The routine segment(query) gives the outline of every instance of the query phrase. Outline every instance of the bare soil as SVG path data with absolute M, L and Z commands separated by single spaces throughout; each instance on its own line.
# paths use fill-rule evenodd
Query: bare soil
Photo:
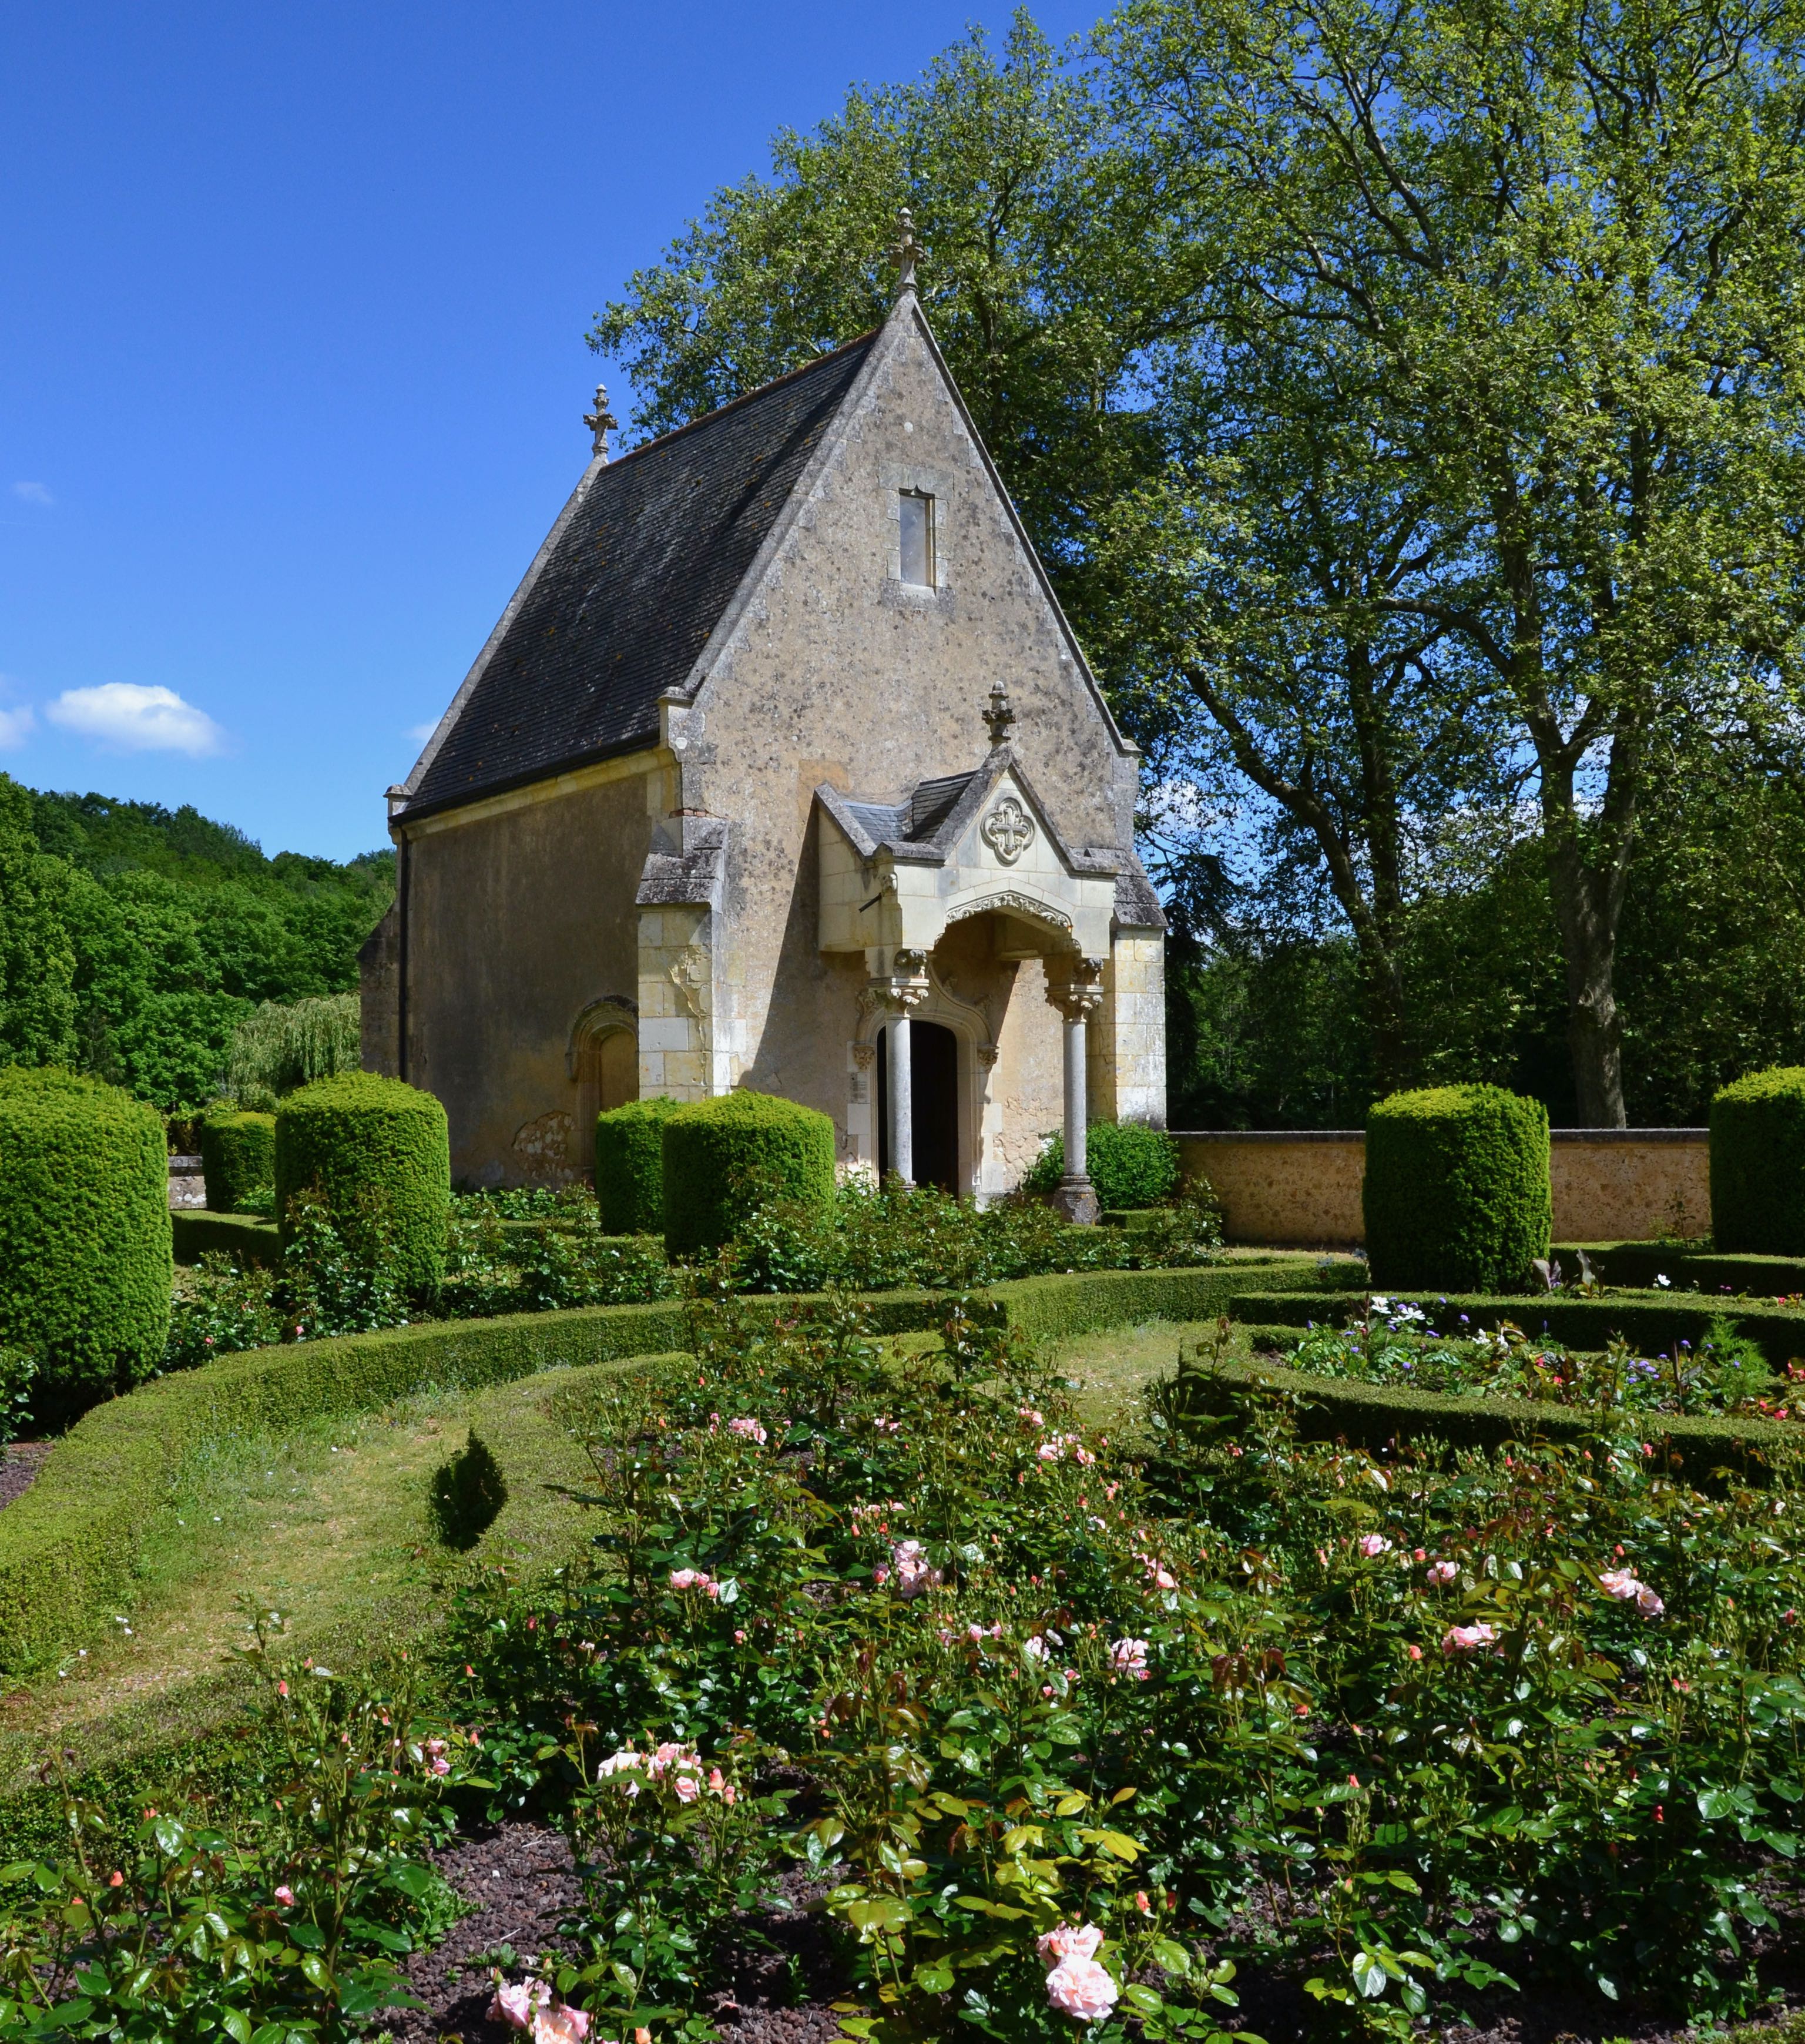
M 516 2034 L 488 2016 L 497 1965 L 516 1978 L 543 1951 L 559 1948 L 558 1923 L 579 1905 L 582 1895 L 566 1842 L 556 1831 L 518 1823 L 467 1835 L 436 1856 L 440 1870 L 471 1909 L 434 1950 L 415 1955 L 407 1968 L 410 1986 L 425 2008 L 390 2014 L 394 2044 L 501 2044 Z M 794 1877 L 784 1888 L 789 1908 L 751 1923 L 724 1958 L 728 1986 L 711 2011 L 729 2044 L 828 2044 L 840 2029 L 830 2004 L 845 1996 L 849 1985 L 820 1918 L 807 1911 L 816 1892 Z M 1461 2016 L 1443 2007 L 1438 2025 L 1424 2033 L 1442 2044 L 1696 2044 L 1698 2033 L 1662 2016 L 1594 1996 L 1502 1993 Z M 1324 2030 L 1319 2007 L 1292 1981 L 1245 1971 L 1237 1983 L 1242 2002 L 1233 2023 L 1274 2044 L 1312 2044 Z M 1789 1980 L 1788 2008 L 1805 2004 L 1805 1977 Z M 504 1948 L 511 1948 L 515 1964 L 504 1965 Z

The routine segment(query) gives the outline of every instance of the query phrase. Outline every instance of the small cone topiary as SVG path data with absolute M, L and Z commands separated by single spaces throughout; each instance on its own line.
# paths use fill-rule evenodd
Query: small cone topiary
M 1532 1263 L 1548 1254 L 1551 1229 L 1549 1125 L 1546 1108 L 1539 1103 L 1492 1085 L 1462 1085 L 1399 1093 L 1373 1105 L 1368 1116 L 1363 1201 L 1371 1281 L 1377 1285 L 1483 1291 L 1513 1290 L 1527 1283 Z
M 1805 1067 L 1773 1067 L 1734 1082 L 1715 1093 L 1710 1112 L 1709 1174 L 1714 1246 L 1719 1252 L 1794 1256 L 1805 1255 Z
M 824 1113 L 786 1100 L 739 1089 L 726 1095 L 684 1105 L 664 1122 L 662 1134 L 662 1201 L 666 1250 L 674 1256 L 712 1250 L 730 1239 L 760 1206 L 778 1199 L 803 1202 L 825 1210 L 831 1205 L 835 1187 L 835 1137 L 832 1120 Z
M 396 1282 L 413 1293 L 436 1291 L 444 1275 L 450 1208 L 448 1136 L 445 1109 L 434 1096 L 395 1079 L 362 1073 L 340 1074 L 301 1088 L 282 1100 L 277 1111 L 275 1151 L 277 1209 L 286 1247 L 292 1228 L 292 1204 L 298 1193 L 313 1193 L 323 1199 L 348 1251 L 370 1267 L 383 1266 Z
M 31 1406 L 38 1426 L 61 1424 L 98 1402 L 144 1381 L 162 1366 L 167 1343 L 173 1276 L 166 1130 L 159 1112 L 121 1089 L 54 1067 L 0 1069 L 0 1347 L 23 1350 L 36 1365 Z
M 679 1102 L 659 1096 L 625 1104 L 598 1115 L 595 1132 L 595 1185 L 601 1229 L 609 1234 L 658 1232 L 663 1228 L 662 1132 L 665 1122 L 678 1110 Z

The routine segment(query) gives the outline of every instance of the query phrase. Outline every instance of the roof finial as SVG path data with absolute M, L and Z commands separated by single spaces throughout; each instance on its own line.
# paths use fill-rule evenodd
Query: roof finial
M 897 295 L 914 291 L 916 286 L 916 263 L 925 252 L 916 237 L 911 210 L 906 206 L 898 211 L 899 240 L 893 251 L 898 266 Z
M 1000 746 L 1006 743 L 1016 721 L 1016 715 L 1006 690 L 999 681 L 993 686 L 989 698 L 990 707 L 983 715 L 989 732 L 993 746 Z
M 584 422 L 593 432 L 593 453 L 605 462 L 609 458 L 608 435 L 610 430 L 617 427 L 620 422 L 609 409 L 605 386 L 599 383 L 596 387 L 593 410 L 584 416 Z

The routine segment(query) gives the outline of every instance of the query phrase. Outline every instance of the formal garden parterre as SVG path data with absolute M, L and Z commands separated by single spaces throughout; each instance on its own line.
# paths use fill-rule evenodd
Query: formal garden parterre
M 459 1963 L 488 2021 L 547 2039 L 733 2034 L 747 1992 L 847 2038 L 1388 2036 L 1569 2008 L 1596 2034 L 1752 2018 L 1792 1990 L 1802 1681 L 1794 1285 L 1727 1296 L 1676 1247 L 1611 1250 L 1563 1281 L 1534 1208 L 1473 1216 L 1513 1174 L 1450 1165 L 1435 1204 L 1462 1257 L 1487 1229 L 1528 1231 L 1541 1290 L 1457 1291 L 1472 1262 L 1375 1293 L 1350 1262 L 1221 1252 L 1200 1193 L 1112 1228 L 1070 1229 L 1030 1199 L 982 1214 L 930 1193 L 835 1188 L 808 1129 L 760 1105 L 744 1166 L 705 1117 L 710 1213 L 733 1190 L 732 1227 L 704 1220 L 686 1258 L 649 1235 L 609 1235 L 586 1194 L 449 1197 L 430 1101 L 344 1078 L 298 1103 L 274 1261 L 210 1258 L 184 1274 L 159 1377 L 81 1418 L 0 1523 L 0 1650 L 28 1689 L 133 1608 L 136 1558 L 163 1497 L 223 1437 L 383 1411 L 417 1396 L 532 1385 L 587 1470 L 552 1481 L 578 1532 L 557 1553 L 507 1554 L 508 1504 L 547 1479 L 460 1431 L 417 1508 L 443 1587 L 406 1641 L 304 1653 L 266 1604 L 241 1637 L 256 1691 L 197 1742 L 92 1769 L 75 1752 L 0 1808 L 13 1848 L 1 1964 L 5 2034 L 281 2038 L 408 2030 L 462 1901 L 444 1878 L 451 1838 L 523 1822 L 566 1842 L 573 1876 L 559 1920 Z M 1085 1354 L 1132 1330 L 1160 1366 L 1100 1407 L 1073 1391 Z M 1523 1134 L 1485 1101 L 1407 1107 L 1416 1176 L 1437 1116 Z M 1674 1265 L 1665 1285 L 1611 1286 L 1646 1253 Z

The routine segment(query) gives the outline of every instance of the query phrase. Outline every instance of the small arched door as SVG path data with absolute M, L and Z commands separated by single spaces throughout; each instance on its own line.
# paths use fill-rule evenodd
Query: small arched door
M 593 1169 L 595 1120 L 598 1113 L 638 1098 L 638 1062 L 636 1033 L 629 1027 L 616 1024 L 585 1035 L 578 1044 L 575 1058 L 578 1095 L 574 1167 L 584 1174 Z
M 952 1030 L 931 1022 L 911 1020 L 910 1049 L 913 1174 L 916 1185 L 936 1186 L 958 1197 L 958 1039 Z M 878 1041 L 878 1155 L 880 1176 L 890 1172 L 888 1060 L 889 1031 L 879 1031 Z

